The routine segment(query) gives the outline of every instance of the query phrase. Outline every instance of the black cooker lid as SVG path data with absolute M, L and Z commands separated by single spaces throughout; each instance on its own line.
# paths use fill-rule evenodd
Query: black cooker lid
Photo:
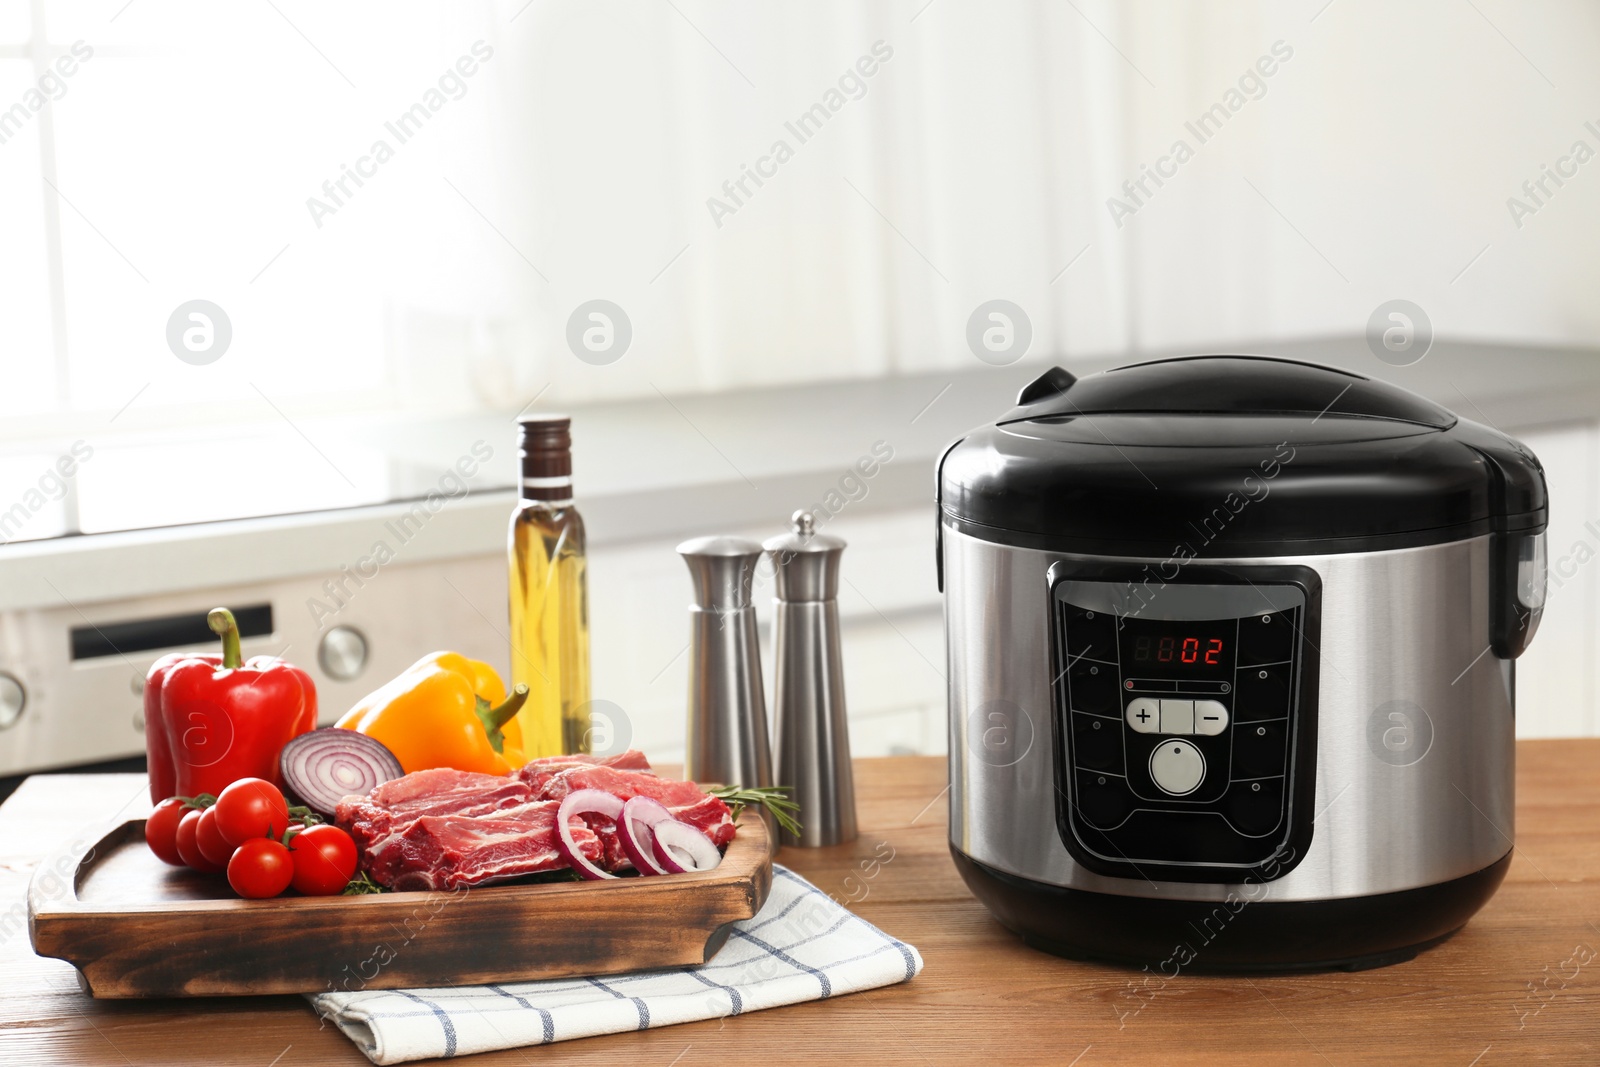
M 1023 389 L 1014 410 L 952 445 L 941 461 L 937 480 L 941 519 L 981 537 L 1096 554 L 1218 557 L 1369 550 L 1446 542 L 1493 531 L 1542 530 L 1546 521 L 1545 483 L 1539 462 L 1523 444 L 1395 386 L 1321 365 L 1265 357 L 1218 355 L 1169 359 L 1125 367 L 1079 379 L 1056 367 Z

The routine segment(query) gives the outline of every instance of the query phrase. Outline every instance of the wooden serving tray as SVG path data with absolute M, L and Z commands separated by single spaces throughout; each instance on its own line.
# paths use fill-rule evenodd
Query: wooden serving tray
M 39 865 L 29 888 L 30 935 L 36 953 L 74 963 L 86 991 L 99 998 L 254 995 L 462 985 L 544 979 L 702 965 L 722 949 L 734 922 L 754 916 L 769 895 L 773 865 L 766 826 L 757 813 L 746 811 L 720 865 L 714 871 L 643 878 L 317 898 L 292 896 L 249 901 L 235 897 L 222 877 L 166 866 L 144 844 L 142 819 L 117 824 L 88 846 L 62 850 Z M 75 871 L 68 887 L 52 872 Z

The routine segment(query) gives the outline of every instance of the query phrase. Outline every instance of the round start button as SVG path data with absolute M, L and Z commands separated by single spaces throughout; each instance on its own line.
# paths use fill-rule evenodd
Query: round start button
M 1205 775 L 1206 764 L 1203 756 L 1196 746 L 1189 742 L 1180 740 L 1167 740 L 1156 748 L 1150 757 L 1149 766 L 1150 774 L 1156 785 L 1166 793 L 1177 796 L 1189 794 L 1199 787 Z

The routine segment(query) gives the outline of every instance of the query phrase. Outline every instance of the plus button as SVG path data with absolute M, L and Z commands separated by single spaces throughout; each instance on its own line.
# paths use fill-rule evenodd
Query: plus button
M 1156 699 L 1140 697 L 1130 701 L 1125 710 L 1125 721 L 1134 732 L 1152 734 L 1159 732 L 1159 705 Z

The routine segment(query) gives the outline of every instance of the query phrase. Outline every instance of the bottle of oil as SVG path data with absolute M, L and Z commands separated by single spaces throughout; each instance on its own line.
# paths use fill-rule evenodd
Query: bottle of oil
M 589 751 L 589 632 L 587 602 L 585 526 L 572 501 L 570 417 L 557 415 L 531 415 L 520 419 L 521 492 L 509 535 L 510 577 L 511 670 L 513 682 L 527 684 L 531 694 L 519 716 L 527 758 Z

